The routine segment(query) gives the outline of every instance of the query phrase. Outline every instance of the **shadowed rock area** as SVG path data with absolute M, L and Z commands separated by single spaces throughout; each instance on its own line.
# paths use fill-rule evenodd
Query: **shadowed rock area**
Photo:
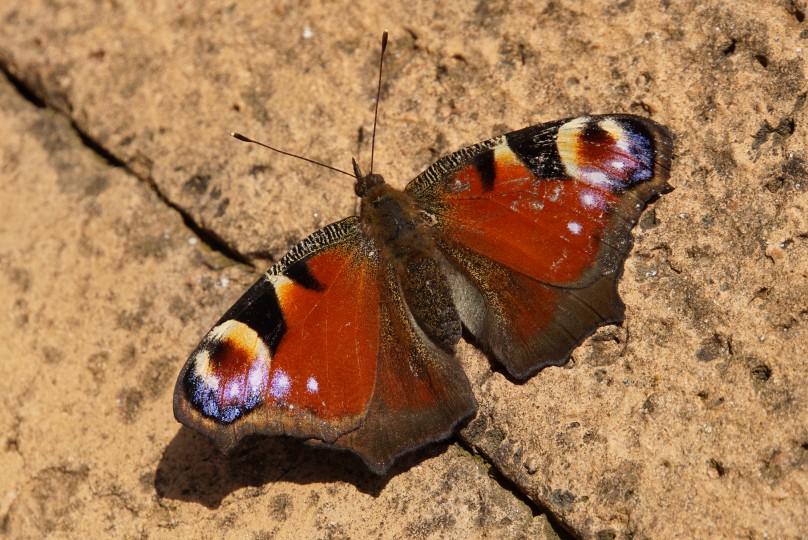
M 808 33 L 803 0 L 719 2 L 581 1 L 378 4 L 357 2 L 175 4 L 7 2 L 0 6 L 0 140 L 0 325 L 7 337 L 1 367 L 0 532 L 10 537 L 54 536 L 312 538 L 555 538 L 557 533 L 586 538 L 795 538 L 808 531 L 808 330 L 808 172 L 805 61 Z M 232 140 L 228 132 L 238 131 L 343 169 L 369 160 L 379 36 L 385 27 L 391 35 L 383 86 L 375 169 L 400 188 L 438 157 L 465 145 L 538 122 L 589 113 L 627 112 L 647 116 L 669 127 L 677 139 L 671 182 L 674 188 L 642 214 L 620 286 L 627 317 L 621 326 L 604 327 L 575 350 L 572 361 L 516 385 L 468 343 L 459 351 L 481 407 L 454 441 L 405 457 L 385 479 L 370 475 L 357 458 L 280 439 L 249 439 L 227 457 L 173 419 L 170 396 L 177 372 L 199 339 L 264 269 L 310 231 L 355 212 L 351 182 L 324 170 Z

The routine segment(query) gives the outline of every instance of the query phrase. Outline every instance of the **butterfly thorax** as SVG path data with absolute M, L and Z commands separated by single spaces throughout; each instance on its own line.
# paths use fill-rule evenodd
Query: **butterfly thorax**
M 353 159 L 353 166 L 356 182 L 354 187 L 356 195 L 361 198 L 360 218 L 366 234 L 375 240 L 381 250 L 391 257 L 406 257 L 408 253 L 415 251 L 429 251 L 431 247 L 429 233 L 423 228 L 423 220 L 411 195 L 396 189 L 387 184 L 381 175 L 372 173 L 366 175 L 361 172 L 357 163 Z
M 385 183 L 370 188 L 361 198 L 360 217 L 366 233 L 378 243 L 380 248 L 388 252 L 392 256 L 404 256 L 410 251 L 430 248 L 428 231 L 424 230 L 424 225 L 422 217 L 410 195 L 396 189 Z

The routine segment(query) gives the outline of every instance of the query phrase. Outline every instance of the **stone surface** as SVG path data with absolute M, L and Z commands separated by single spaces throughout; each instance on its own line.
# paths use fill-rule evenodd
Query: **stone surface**
M 628 309 L 623 326 L 604 328 L 580 347 L 568 367 L 545 370 L 525 384 L 515 385 L 469 345 L 460 350 L 482 408 L 460 436 L 539 508 L 546 508 L 575 536 L 604 538 L 723 537 L 801 537 L 808 528 L 808 385 L 808 196 L 806 192 L 806 4 L 802 1 L 601 1 L 586 2 L 370 3 L 158 3 L 148 8 L 131 3 L 7 2 L 0 6 L 0 64 L 42 108 L 36 110 L 7 88 L 3 90 L 0 262 L 6 343 L 0 386 L 4 408 L 0 515 L 5 533 L 78 535 L 95 529 L 117 535 L 192 536 L 224 530 L 233 535 L 402 536 L 530 536 L 545 527 L 516 496 L 489 478 L 479 462 L 452 445 L 406 460 L 389 480 L 372 479 L 353 458 L 283 442 L 248 442 L 231 458 L 220 457 L 205 440 L 177 427 L 171 415 L 170 390 L 177 371 L 196 341 L 265 266 L 311 230 L 354 212 L 351 184 L 343 177 L 233 141 L 226 134 L 237 130 L 347 170 L 352 155 L 367 164 L 380 28 L 391 30 L 375 168 L 400 187 L 439 155 L 506 130 L 582 113 L 625 112 L 641 113 L 669 126 L 677 138 L 670 192 L 642 217 L 620 288 Z M 254 266 L 231 265 L 196 235 Z M 68 120 L 84 135 L 85 146 L 72 134 Z
M 330 538 L 439 537 L 456 533 L 468 537 L 554 537 L 545 520 L 493 479 L 482 462 L 456 446 L 432 449 L 433 459 L 406 459 L 391 478 L 376 478 L 358 460 L 291 442 L 258 440 L 244 444 L 231 457 L 222 456 L 208 440 L 176 425 L 171 412 L 171 391 L 182 356 L 198 339 L 195 320 L 209 321 L 229 305 L 253 276 L 241 266 L 211 269 L 201 243 L 180 218 L 143 181 L 101 159 L 85 146 L 63 115 L 28 104 L 5 80 L 0 85 L 1 159 L 0 303 L 5 314 L 1 328 L 8 337 L 0 370 L 3 446 L 0 456 L 2 533 L 11 537 L 69 536 L 74 537 L 249 537 L 297 538 L 301 536 Z

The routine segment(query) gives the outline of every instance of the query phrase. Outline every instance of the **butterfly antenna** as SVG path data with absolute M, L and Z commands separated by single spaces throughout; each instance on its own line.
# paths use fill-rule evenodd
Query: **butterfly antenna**
M 378 82 L 374 116 L 374 120 L 372 136 L 371 151 L 370 174 L 373 174 L 373 169 L 375 150 L 375 146 L 376 130 L 378 115 L 380 96 L 381 87 L 383 62 L 388 40 L 388 31 L 384 30 L 382 37 L 381 51 L 380 58 Z
M 278 149 L 261 142 L 254 140 L 239 133 L 233 132 L 231 136 L 241 141 L 258 145 L 281 154 L 299 159 L 331 170 L 348 176 L 354 179 L 354 175 L 345 171 L 323 163 L 295 154 Z

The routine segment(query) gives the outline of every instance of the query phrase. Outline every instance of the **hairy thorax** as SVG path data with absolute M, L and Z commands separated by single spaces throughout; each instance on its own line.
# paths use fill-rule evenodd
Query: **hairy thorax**
M 418 210 L 409 194 L 383 183 L 373 187 L 362 197 L 360 218 L 367 234 L 377 242 L 380 248 L 387 252 L 391 257 L 402 257 L 419 250 L 431 251 L 430 237 Z

